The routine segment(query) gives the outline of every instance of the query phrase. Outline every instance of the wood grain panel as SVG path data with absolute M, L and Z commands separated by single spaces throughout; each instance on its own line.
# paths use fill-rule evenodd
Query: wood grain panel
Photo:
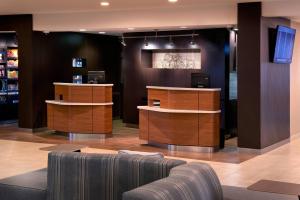
M 75 133 L 92 133 L 93 129 L 92 126 L 94 125 L 92 124 L 93 110 L 92 112 L 93 107 L 91 106 L 69 106 L 69 122 L 70 126 L 69 127 L 69 131 Z
M 93 103 L 103 103 L 112 102 L 112 87 L 93 87 L 93 100 L 92 98 Z
M 167 108 L 168 106 L 168 91 L 166 90 L 149 89 L 148 89 L 148 106 L 153 106 L 153 101 L 156 100 L 160 100 L 160 107 Z
M 213 111 L 220 110 L 220 92 L 214 91 L 216 92 L 206 91 L 199 91 L 199 110 L 204 110 Z
M 54 116 L 53 111 L 53 105 L 49 104 L 47 104 L 47 125 L 48 129 L 54 129 L 53 122 L 53 114 Z
M 196 91 L 177 91 L 169 90 L 168 95 L 168 106 L 167 108 L 172 109 L 176 109 L 193 110 L 198 110 L 198 92 Z
M 185 145 L 189 145 L 198 146 L 198 114 L 180 114 L 162 113 L 149 111 L 149 140 L 151 141 L 168 144 Z
M 56 130 L 64 132 L 69 132 L 69 106 L 61 106 L 53 105 L 53 126 L 54 130 Z
M 148 126 L 149 122 L 148 124 L 149 116 L 149 111 L 144 110 L 140 110 L 139 113 L 139 138 L 143 140 L 149 140 L 149 131 Z
M 93 89 L 94 88 L 90 87 L 73 86 L 69 87 L 70 94 L 69 97 L 69 101 L 72 102 L 89 103 L 91 103 L 93 100 Z
M 219 146 L 220 142 L 220 114 L 199 114 L 199 146 L 206 147 L 215 147 Z
M 69 88 L 68 86 L 56 85 L 55 86 L 55 100 L 60 100 L 69 101 Z M 63 99 L 60 99 L 60 97 L 61 95 Z
M 110 134 L 112 133 L 112 106 L 93 106 L 93 120 L 92 118 L 93 126 L 93 133 Z

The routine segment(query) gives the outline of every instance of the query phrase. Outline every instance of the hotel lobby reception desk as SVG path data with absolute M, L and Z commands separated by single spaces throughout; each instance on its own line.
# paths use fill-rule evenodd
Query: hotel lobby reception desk
M 139 135 L 140 139 L 146 140 L 150 143 L 156 143 L 177 146 L 183 146 L 206 147 L 215 149 L 219 147 L 220 139 L 220 89 L 177 88 L 171 87 L 163 87 L 147 86 L 148 92 L 148 106 L 139 106 L 139 127 L 140 131 Z
M 113 84 L 82 84 L 60 83 L 54 83 L 55 87 L 55 100 L 46 101 L 47 105 L 47 120 L 48 128 L 53 130 L 70 133 L 93 134 L 112 134 L 112 90 Z

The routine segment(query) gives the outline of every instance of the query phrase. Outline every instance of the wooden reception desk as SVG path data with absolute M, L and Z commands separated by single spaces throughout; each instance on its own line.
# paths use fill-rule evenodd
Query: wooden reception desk
M 63 132 L 87 134 L 112 134 L 112 90 L 113 84 L 83 84 L 61 83 L 54 83 L 55 87 L 55 100 L 51 100 L 46 101 L 47 105 L 47 118 L 48 128 L 54 130 Z
M 139 106 L 139 127 L 140 131 L 139 135 L 140 139 L 146 140 L 150 143 L 155 143 L 173 145 L 172 147 L 187 146 L 202 147 L 206 147 L 215 149 L 218 148 L 220 140 L 220 89 L 177 88 L 173 87 L 163 87 L 147 86 L 148 92 L 148 106 Z

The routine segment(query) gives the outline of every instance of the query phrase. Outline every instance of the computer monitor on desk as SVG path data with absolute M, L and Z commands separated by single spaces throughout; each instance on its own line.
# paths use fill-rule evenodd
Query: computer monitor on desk
M 100 84 L 105 83 L 105 71 L 88 71 L 88 83 L 91 84 Z
M 209 88 L 210 86 L 210 79 L 208 74 L 200 73 L 192 73 L 191 76 L 191 87 L 194 88 Z

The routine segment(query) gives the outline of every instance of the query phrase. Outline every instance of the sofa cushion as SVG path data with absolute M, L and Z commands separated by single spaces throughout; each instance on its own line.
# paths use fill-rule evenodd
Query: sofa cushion
M 164 158 L 164 155 L 162 153 L 158 152 L 144 152 L 138 151 L 124 150 L 120 150 L 119 149 L 118 154 L 124 154 L 137 155 L 146 156 L 150 156 L 160 158 Z
M 48 159 L 48 189 L 49 191 L 48 200 L 63 200 L 77 198 L 75 199 L 94 200 L 118 200 L 122 198 L 122 193 L 148 183 L 168 176 L 171 168 L 185 163 L 184 161 L 159 158 L 145 156 L 122 154 L 118 155 L 74 153 L 54 152 L 50 152 Z
M 162 179 L 156 181 L 130 191 L 123 194 L 123 200 L 189 200 L 222 200 L 223 198 L 222 189 L 218 178 L 213 169 L 209 165 L 202 163 L 190 163 L 188 164 L 179 166 L 172 169 L 169 177 Z
M 3 200 L 44 200 L 46 199 L 47 177 L 47 169 L 43 169 L 35 171 L 15 176 L 0 180 L 0 199 Z

